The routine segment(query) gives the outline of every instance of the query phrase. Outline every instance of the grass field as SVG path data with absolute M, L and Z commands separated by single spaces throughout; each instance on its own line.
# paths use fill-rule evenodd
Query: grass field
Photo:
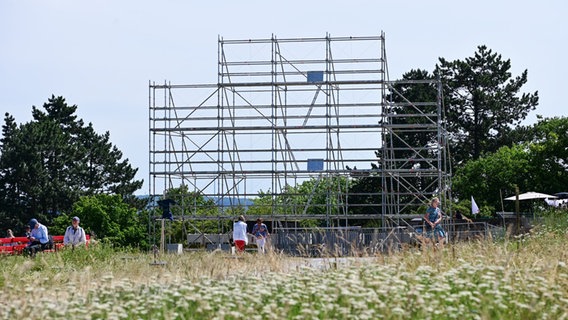
M 546 224 L 534 229 L 530 235 L 501 241 L 486 241 L 448 245 L 442 250 L 409 249 L 401 252 L 362 259 L 350 259 L 348 264 L 336 264 L 333 259 L 324 262 L 324 267 L 311 268 L 308 260 L 272 254 L 264 256 L 249 253 L 240 260 L 222 253 L 201 252 L 162 256 L 158 259 L 167 263 L 162 266 L 153 266 L 154 255 L 117 250 L 99 245 L 86 250 L 64 251 L 53 254 L 40 254 L 34 259 L 18 256 L 0 257 L 0 319 L 564 319 L 568 318 L 568 236 L 565 216 L 556 216 Z

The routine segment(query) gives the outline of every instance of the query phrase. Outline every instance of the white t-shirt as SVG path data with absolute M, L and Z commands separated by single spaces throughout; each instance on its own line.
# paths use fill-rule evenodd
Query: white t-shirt
M 238 221 L 234 223 L 233 228 L 233 240 L 244 240 L 247 245 L 248 243 L 247 228 L 247 224 L 242 221 Z

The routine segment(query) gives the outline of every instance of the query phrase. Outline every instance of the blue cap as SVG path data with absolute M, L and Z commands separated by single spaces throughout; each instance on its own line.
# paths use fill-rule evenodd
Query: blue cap
M 76 221 L 80 222 L 80 221 L 79 217 L 75 216 L 71 219 L 74 221 Z
M 38 221 L 34 218 L 35 219 L 31 219 L 29 222 L 29 225 L 32 230 L 34 228 L 37 223 L 38 225 Z

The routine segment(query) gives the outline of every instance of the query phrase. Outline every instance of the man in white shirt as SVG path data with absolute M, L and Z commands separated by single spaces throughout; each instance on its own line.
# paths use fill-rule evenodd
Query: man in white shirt
M 247 224 L 245 223 L 245 219 L 243 215 L 239 216 L 238 221 L 234 223 L 233 228 L 233 240 L 235 244 L 236 250 L 238 253 L 242 253 L 245 249 L 245 245 L 249 244 L 248 243 L 247 228 Z
M 79 226 L 80 220 L 77 216 L 72 218 L 72 225 L 67 228 L 65 232 L 64 239 L 64 246 L 72 246 L 73 248 L 78 245 L 82 245 L 86 244 L 86 236 L 83 228 Z

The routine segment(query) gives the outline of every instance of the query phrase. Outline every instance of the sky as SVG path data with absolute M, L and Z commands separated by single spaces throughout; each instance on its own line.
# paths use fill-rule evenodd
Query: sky
M 568 49 L 567 1 L 508 1 L 480 0 L 473 2 L 447 1 L 318 1 L 189 1 L 104 0 L 92 1 L 64 0 L 1 0 L 0 5 L 0 109 L 3 121 L 6 112 L 15 117 L 18 123 L 30 122 L 32 106 L 41 107 L 51 95 L 63 96 L 69 104 L 78 106 L 77 115 L 94 126 L 98 133 L 110 132 L 111 140 L 138 171 L 137 179 L 145 179 L 145 186 L 136 194 L 146 194 L 148 189 L 148 81 L 188 84 L 217 83 L 217 38 L 232 39 L 283 38 L 358 36 L 373 36 L 385 33 L 389 75 L 392 81 L 412 69 L 433 70 L 440 56 L 450 61 L 474 56 L 478 45 L 483 45 L 511 60 L 513 77 L 528 69 L 528 81 L 521 91 L 529 93 L 539 91 L 540 103 L 536 110 L 530 114 L 525 123 L 534 123 L 538 114 L 547 117 L 568 116 L 568 108 L 565 102 L 567 64 L 564 57 Z

